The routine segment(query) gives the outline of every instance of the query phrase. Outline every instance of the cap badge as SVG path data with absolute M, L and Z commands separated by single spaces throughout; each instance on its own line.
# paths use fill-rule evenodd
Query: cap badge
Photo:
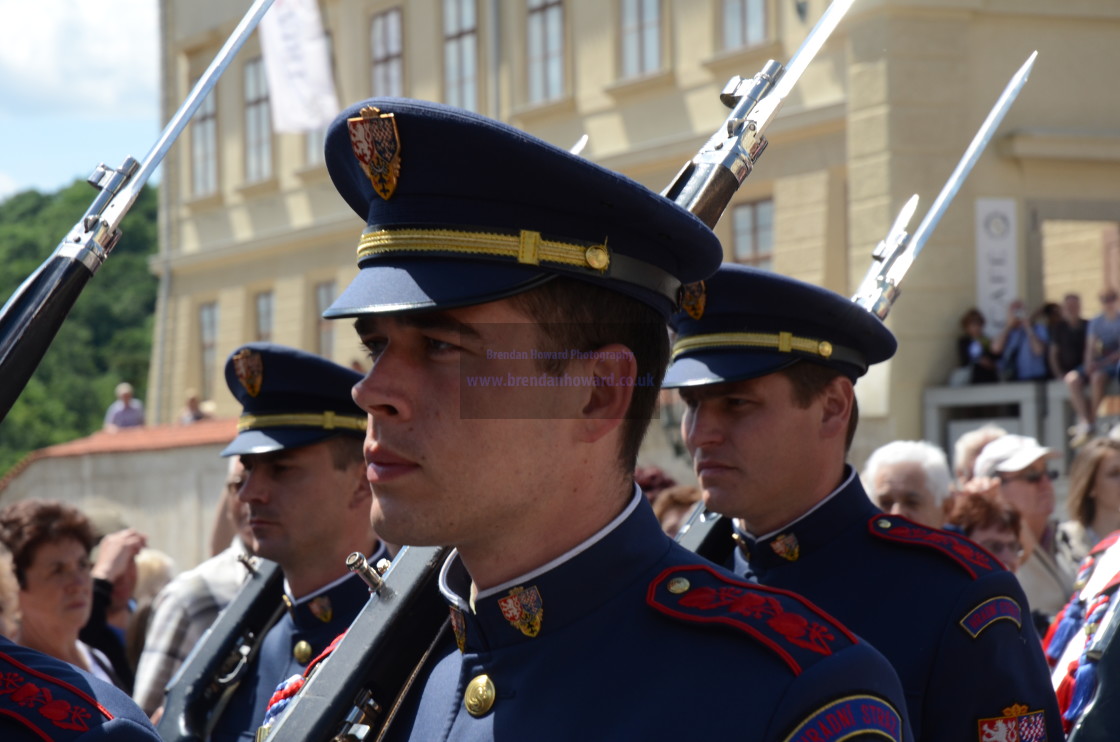
M 308 608 L 312 615 L 325 623 L 329 623 L 333 617 L 333 608 L 329 597 L 325 595 L 314 597 L 308 604 Z
M 791 562 L 799 559 L 799 543 L 795 534 L 790 533 L 780 535 L 771 542 L 770 546 L 777 555 Z
M 360 110 L 360 116 L 347 119 L 353 151 L 363 170 L 371 182 L 375 190 L 384 200 L 388 200 L 395 191 L 400 173 L 400 140 L 394 114 L 384 113 L 374 107 L 367 106 Z
M 259 395 L 263 380 L 263 359 L 259 352 L 248 349 L 243 349 L 234 355 L 232 359 L 236 376 L 243 387 L 250 396 L 255 398 Z
M 450 622 L 455 638 L 456 644 L 460 652 L 465 651 L 466 641 L 466 627 L 465 620 L 461 611 L 455 606 L 449 606 L 450 618 Z
M 702 318 L 706 304 L 706 287 L 704 281 L 685 284 L 681 285 L 681 294 L 680 301 L 681 307 L 689 316 L 695 320 L 699 320 Z
M 525 635 L 529 637 L 536 637 L 540 630 L 543 614 L 542 599 L 535 585 L 527 589 L 519 586 L 511 589 L 508 595 L 498 601 L 502 614 L 513 627 L 518 629 Z

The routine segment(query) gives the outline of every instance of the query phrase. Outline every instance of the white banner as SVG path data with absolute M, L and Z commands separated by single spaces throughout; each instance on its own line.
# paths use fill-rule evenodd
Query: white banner
M 276 132 L 304 132 L 324 129 L 340 110 L 331 70 L 329 41 L 323 30 L 318 0 L 276 0 L 259 23 L 260 39 L 269 90 L 273 127 Z
M 976 203 L 976 254 L 977 306 L 986 319 L 985 333 L 991 338 L 1002 330 L 1007 320 L 1007 309 L 1010 302 L 1019 296 L 1017 260 L 1018 256 L 1016 206 L 1014 199 L 977 198 Z

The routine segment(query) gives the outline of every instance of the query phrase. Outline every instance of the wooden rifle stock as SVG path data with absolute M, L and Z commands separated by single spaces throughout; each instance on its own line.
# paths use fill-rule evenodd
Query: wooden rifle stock
M 164 742 L 201 742 L 207 738 L 239 683 L 268 631 L 283 612 L 283 575 L 279 565 L 274 562 L 257 558 L 246 583 L 201 639 L 170 683 L 164 706 L 164 712 L 157 729 Z

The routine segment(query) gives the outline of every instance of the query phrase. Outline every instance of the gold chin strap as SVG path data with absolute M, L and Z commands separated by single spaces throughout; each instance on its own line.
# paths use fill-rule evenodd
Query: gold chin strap
M 239 418 L 237 431 L 242 432 L 249 430 L 264 429 L 278 427 L 301 427 L 318 428 L 326 430 L 350 430 L 364 432 L 367 424 L 366 418 L 346 415 L 339 415 L 332 411 L 326 411 L 322 413 L 302 413 L 258 415 L 244 415 Z
M 701 350 L 747 348 L 771 350 L 786 353 L 795 352 L 820 358 L 826 360 L 850 364 L 862 370 L 866 370 L 868 365 L 865 356 L 857 350 L 835 345 L 828 341 L 796 336 L 788 332 L 769 333 L 755 332 L 726 332 L 694 335 L 681 338 L 674 343 L 672 351 L 672 360 L 685 353 Z
M 399 230 L 382 230 L 364 233 L 359 241 L 358 261 L 372 256 L 403 253 L 424 253 L 429 252 L 507 257 L 516 259 L 519 264 L 539 265 L 543 262 L 604 272 L 611 266 L 611 256 L 605 244 L 583 245 L 543 239 L 540 233 L 524 230 L 517 235 L 444 229 L 403 229 Z

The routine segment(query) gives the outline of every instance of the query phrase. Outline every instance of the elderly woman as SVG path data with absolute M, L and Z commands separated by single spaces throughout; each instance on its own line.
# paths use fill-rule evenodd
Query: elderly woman
M 19 587 L 19 604 L 22 617 L 20 643 L 90 672 L 95 676 L 118 685 L 109 660 L 102 654 L 80 641 L 78 635 L 90 616 L 93 585 L 91 574 L 90 554 L 94 540 L 92 529 L 87 517 L 73 507 L 56 502 L 25 500 L 10 504 L 0 511 L 0 538 L 11 552 Z
M 1057 537 L 1057 553 L 1065 568 L 1076 570 L 1077 566 L 1097 542 L 1120 528 L 1120 441 L 1109 438 L 1098 438 L 1087 443 L 1080 449 L 1071 466 L 1069 475 L 1068 508 L 1071 519 L 1059 525 Z

